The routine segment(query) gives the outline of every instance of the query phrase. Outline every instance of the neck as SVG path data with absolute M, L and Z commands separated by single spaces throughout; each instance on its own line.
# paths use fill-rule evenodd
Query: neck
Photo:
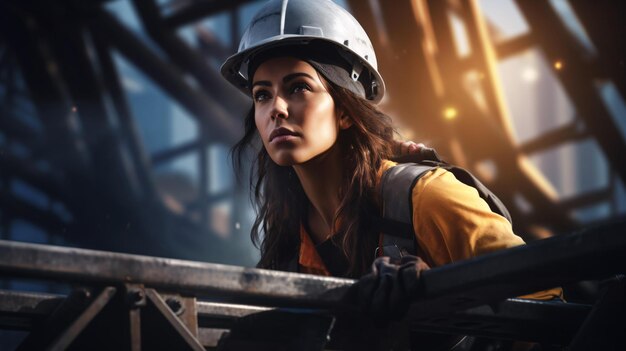
M 334 230 L 333 225 L 333 221 L 340 204 L 340 191 L 343 173 L 342 164 L 339 147 L 336 143 L 331 149 L 309 161 L 307 163 L 293 166 L 295 172 L 311 205 L 308 215 L 310 224 L 313 221 L 321 219 L 326 229 L 326 235 L 330 235 Z

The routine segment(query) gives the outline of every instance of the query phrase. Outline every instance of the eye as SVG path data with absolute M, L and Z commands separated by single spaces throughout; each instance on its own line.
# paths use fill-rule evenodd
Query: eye
M 270 95 L 268 91 L 261 89 L 259 89 L 253 93 L 253 98 L 255 102 L 261 102 L 265 101 L 270 98 Z
M 297 82 L 291 86 L 290 92 L 293 94 L 296 93 L 301 93 L 307 91 L 311 91 L 311 89 L 308 84 L 307 84 L 303 82 Z

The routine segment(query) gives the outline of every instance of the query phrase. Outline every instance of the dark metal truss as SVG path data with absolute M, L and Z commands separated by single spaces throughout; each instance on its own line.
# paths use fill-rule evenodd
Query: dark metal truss
M 207 146 L 211 144 L 232 145 L 242 132 L 239 123 L 249 100 L 219 78 L 207 63 L 206 53 L 196 52 L 179 38 L 174 29 L 161 28 L 161 20 L 153 1 L 135 2 L 145 25 L 157 44 L 158 50 L 127 28 L 98 1 L 27 1 L 3 1 L 0 5 L 0 78 L 7 89 L 1 111 L 0 130 L 6 141 L 0 156 L 2 229 L 6 232 L 16 218 L 36 224 L 51 235 L 94 247 L 164 255 L 176 254 L 162 249 L 171 245 L 152 245 L 148 239 L 156 235 L 166 240 L 177 240 L 188 246 L 187 252 L 199 259 L 223 252 L 218 243 L 208 248 L 204 236 L 213 234 L 207 229 L 206 208 L 215 201 L 229 197 L 235 203 L 246 200 L 237 187 L 223 194 L 207 194 L 208 175 Z M 161 157 L 148 155 L 139 135 L 112 56 L 119 53 L 195 117 L 201 133 L 189 151 L 199 152 L 201 176 L 200 195 L 184 214 L 174 214 L 164 206 L 156 189 L 152 169 Z M 22 181 L 48 197 L 50 204 L 62 204 L 71 214 L 69 221 L 52 211 L 39 209 L 11 196 L 9 186 L 15 180 Z M 29 115 L 42 127 L 35 128 L 14 117 L 18 110 L 15 85 L 22 85 L 23 99 L 33 108 Z M 10 148 L 13 144 L 27 149 L 26 155 L 16 155 Z M 202 213 L 203 220 L 197 223 L 193 213 Z M 81 231 L 94 233 L 88 238 L 81 236 Z
M 480 164 L 485 161 L 492 162 L 496 174 L 488 184 L 503 200 L 513 214 L 515 231 L 521 234 L 532 233 L 539 226 L 550 229 L 553 233 L 566 232 L 581 225 L 572 215 L 573 210 L 610 201 L 616 194 L 615 182 L 592 194 L 582 194 L 569 200 L 560 200 L 526 158 L 528 154 L 587 139 L 595 140 L 608 160 L 610 171 L 622 180 L 626 180 L 626 163 L 622 161 L 626 143 L 599 94 L 595 83 L 604 80 L 614 82 L 624 99 L 624 39 L 624 26 L 619 24 L 624 12 L 624 3 L 607 0 L 594 4 L 584 1 L 569 1 L 598 51 L 596 57 L 589 57 L 582 52 L 573 34 L 568 31 L 549 1 L 517 0 L 516 4 L 529 26 L 529 33 L 495 44 L 489 36 L 489 24 L 482 14 L 479 1 L 398 0 L 391 5 L 384 0 L 362 1 L 348 1 L 353 13 L 369 33 L 379 57 L 379 64 L 388 85 L 390 109 L 417 134 L 417 138 L 434 146 L 451 162 L 465 166 L 481 177 Z M 562 60 L 566 67 L 555 73 L 577 111 L 576 121 L 518 146 L 512 137 L 511 124 L 498 82 L 497 62 L 528 49 L 537 45 L 550 61 Z M 452 13 L 459 19 L 466 33 L 470 54 L 460 57 L 455 46 L 455 35 L 450 18 Z M 471 71 L 481 76 L 477 89 L 483 92 L 485 106 L 479 106 L 464 86 L 464 76 Z M 452 121 L 443 120 L 442 111 L 448 106 L 454 106 L 459 112 L 459 117 Z M 525 211 L 514 200 L 522 195 L 531 211 Z
M 359 341 L 350 338 L 356 325 L 366 327 L 373 321 L 363 316 L 344 297 L 353 280 L 168 259 L 52 246 L 0 241 L 0 275 L 58 280 L 90 287 L 77 289 L 68 296 L 0 291 L 0 322 L 1 326 L 33 330 L 21 348 L 79 349 L 83 346 L 137 350 L 161 344 L 180 349 L 201 349 L 219 345 L 218 349 L 239 350 L 252 345 L 304 345 L 311 350 L 321 350 L 330 332 L 332 347 L 345 347 Z M 464 334 L 531 341 L 570 346 L 575 351 L 591 344 L 612 347 L 619 344 L 624 323 L 624 277 L 609 279 L 626 268 L 626 222 L 622 221 L 432 269 L 423 273 L 423 289 L 415 299 L 405 321 L 412 331 Z M 560 302 L 546 302 L 518 299 L 504 299 L 581 280 L 607 278 L 607 291 L 594 307 Z M 281 324 L 289 330 L 276 329 Z M 331 328 L 336 318 L 336 328 Z

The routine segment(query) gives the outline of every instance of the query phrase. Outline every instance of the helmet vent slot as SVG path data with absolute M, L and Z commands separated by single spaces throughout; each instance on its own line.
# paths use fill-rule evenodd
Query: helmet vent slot
M 301 26 L 300 29 L 300 35 L 310 36 L 323 37 L 323 32 L 322 28 L 309 26 Z

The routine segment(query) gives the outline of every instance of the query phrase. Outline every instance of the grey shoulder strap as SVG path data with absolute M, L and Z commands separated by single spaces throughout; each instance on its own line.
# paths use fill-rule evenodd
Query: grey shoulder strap
M 416 183 L 425 173 L 436 168 L 435 166 L 417 164 L 415 163 L 400 164 L 389 169 L 383 174 L 381 181 L 381 188 L 383 232 L 383 255 L 398 258 L 406 254 L 416 254 L 417 249 L 413 224 L 413 216 L 412 191 Z

